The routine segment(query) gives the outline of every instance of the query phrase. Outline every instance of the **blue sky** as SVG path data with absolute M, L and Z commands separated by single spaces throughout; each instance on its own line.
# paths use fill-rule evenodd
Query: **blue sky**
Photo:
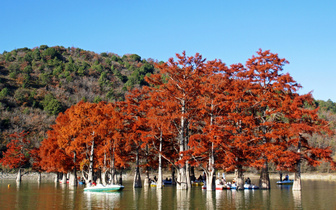
M 26 47 L 31 48 L 44 44 L 52 46 L 76 47 L 99 53 L 104 52 L 110 52 L 122 55 L 129 53 L 135 53 L 144 58 L 150 58 L 166 61 L 171 57 L 175 57 L 175 53 L 180 53 L 185 50 L 188 55 L 194 55 L 197 51 L 209 60 L 220 59 L 228 65 L 235 63 L 245 63 L 258 49 L 269 50 L 288 60 L 291 64 L 285 66 L 284 71 L 289 72 L 294 79 L 304 87 L 300 91 L 301 95 L 312 91 L 315 99 L 336 101 L 336 74 L 336 1 L 330 0 L 321 1 L 281 0 L 264 1 L 238 0 L 205 1 L 173 0 L 166 1 L 160 0 L 91 1 L 85 0 L 77 1 L 13 0 L 2 2 L 0 10 L 1 27 L 0 40 L 0 53 L 18 48 Z

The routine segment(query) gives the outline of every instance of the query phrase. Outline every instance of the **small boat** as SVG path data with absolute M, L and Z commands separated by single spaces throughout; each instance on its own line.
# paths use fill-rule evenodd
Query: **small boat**
M 276 184 L 281 185 L 292 185 L 294 180 L 285 180 L 281 181 L 277 181 Z
M 169 180 L 163 180 L 164 185 L 172 185 L 172 180 L 171 179 Z
M 231 184 L 231 189 L 237 189 L 237 187 L 236 183 L 232 183 L 234 184 Z
M 244 184 L 244 189 L 259 189 L 259 187 L 253 184 Z
M 84 191 L 87 192 L 111 192 L 120 191 L 124 189 L 124 186 L 122 185 L 107 185 L 105 186 L 101 184 L 97 184 L 99 185 L 84 188 Z
M 156 182 L 152 181 L 150 185 L 152 187 L 156 187 L 157 185 L 157 183 Z
M 196 182 L 192 182 L 192 186 L 203 186 L 204 184 L 204 182 L 200 181 L 194 181 Z
M 216 185 L 216 190 L 220 190 L 227 189 L 225 185 L 219 184 Z

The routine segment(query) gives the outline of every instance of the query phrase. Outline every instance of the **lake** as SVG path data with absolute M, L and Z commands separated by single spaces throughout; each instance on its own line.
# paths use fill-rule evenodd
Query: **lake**
M 59 209 L 166 209 L 336 209 L 336 182 L 332 181 L 318 181 L 302 180 L 302 186 L 303 188 L 301 192 L 293 192 L 290 186 L 276 186 L 276 180 L 272 180 L 272 190 L 246 190 L 238 191 L 234 190 L 212 191 L 208 192 L 200 189 L 202 187 L 194 187 L 190 190 L 186 191 L 177 191 L 175 187 L 167 186 L 160 190 L 152 187 L 133 189 L 130 181 L 124 183 L 125 188 L 122 192 L 106 193 L 91 193 L 83 192 L 83 186 L 79 186 L 75 188 L 58 184 L 51 182 L 43 182 L 39 185 L 37 182 L 24 180 L 20 185 L 16 184 L 15 180 L 0 180 L 0 209 Z M 257 184 L 257 179 L 252 181 Z

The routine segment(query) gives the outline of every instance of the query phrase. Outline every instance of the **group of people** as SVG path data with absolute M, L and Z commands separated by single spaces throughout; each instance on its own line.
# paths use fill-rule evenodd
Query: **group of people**
M 90 180 L 89 179 L 88 186 L 91 187 L 96 186 L 96 182 L 94 180 L 93 182 Z

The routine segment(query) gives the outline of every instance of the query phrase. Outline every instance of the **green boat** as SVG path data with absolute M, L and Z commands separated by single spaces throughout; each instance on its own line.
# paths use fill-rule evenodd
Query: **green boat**
M 100 185 L 88 187 L 84 188 L 84 191 L 87 192 L 113 192 L 120 191 L 124 189 L 124 186 L 122 185 L 106 185 L 106 186 L 99 184 Z
M 294 180 L 284 180 L 282 181 L 277 181 L 277 185 L 292 185 Z

